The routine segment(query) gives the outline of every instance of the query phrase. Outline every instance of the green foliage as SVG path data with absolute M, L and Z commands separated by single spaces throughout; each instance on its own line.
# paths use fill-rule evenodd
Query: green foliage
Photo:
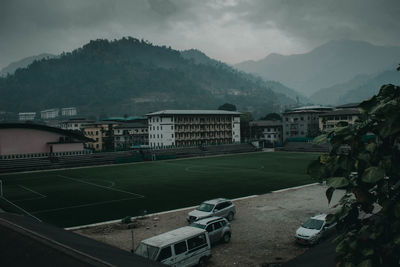
M 197 64 L 192 60 L 184 58 L 180 52 L 166 47 L 152 45 L 148 42 L 128 37 L 113 41 L 103 40 L 91 41 L 83 47 L 55 58 L 36 61 L 25 69 L 18 69 L 14 74 L 4 78 L 0 78 L 0 104 L 2 110 L 14 112 L 29 111 L 38 111 L 49 108 L 58 107 L 77 106 L 82 114 L 86 115 L 113 114 L 142 114 L 161 109 L 213 109 L 221 103 L 239 103 L 244 107 L 251 107 L 262 114 L 273 111 L 273 104 L 278 101 L 273 91 L 264 84 L 249 78 L 225 64 Z
M 261 120 L 267 120 L 282 121 L 282 117 L 279 114 L 275 113 L 270 113 L 268 114 L 264 117 L 261 118 Z
M 218 110 L 232 111 L 236 111 L 237 109 L 235 105 L 234 104 L 226 103 L 218 107 Z
M 397 266 L 400 262 L 400 146 L 400 87 L 392 85 L 385 85 L 380 88 L 379 94 L 363 102 L 359 106 L 362 110 L 361 118 L 353 125 L 337 128 L 326 134 L 317 138 L 318 143 L 329 140 L 332 146 L 331 152 L 322 156 L 308 166 L 308 172 L 311 176 L 320 180 L 327 179 L 328 188 L 326 195 L 329 202 L 336 188 L 346 188 L 346 193 L 340 201 L 342 207 L 339 212 L 330 216 L 330 221 L 337 221 L 342 232 L 335 241 L 339 261 L 338 266 Z M 360 214 L 368 214 L 373 216 L 360 216 Z M 365 137 L 373 135 L 373 139 Z

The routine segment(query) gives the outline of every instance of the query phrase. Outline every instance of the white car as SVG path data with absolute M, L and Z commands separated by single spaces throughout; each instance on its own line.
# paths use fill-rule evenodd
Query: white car
M 321 238 L 328 235 L 335 229 L 336 223 L 329 224 L 326 222 L 326 218 L 327 214 L 319 214 L 312 217 L 304 223 L 296 231 L 295 238 L 297 243 L 304 244 L 308 244 L 312 245 L 318 243 Z
M 236 213 L 235 205 L 229 200 L 224 198 L 220 198 L 216 199 L 210 200 L 204 202 L 197 208 L 189 213 L 186 219 L 187 219 L 188 223 L 191 223 L 198 220 L 214 216 L 223 217 L 227 218 L 229 221 L 233 220 L 234 216 Z
M 214 244 L 221 241 L 227 244 L 230 240 L 232 232 L 230 224 L 227 220 L 227 219 L 220 217 L 211 217 L 209 218 L 203 219 L 196 221 L 188 226 L 204 229 L 208 232 L 209 238 L 211 243 Z

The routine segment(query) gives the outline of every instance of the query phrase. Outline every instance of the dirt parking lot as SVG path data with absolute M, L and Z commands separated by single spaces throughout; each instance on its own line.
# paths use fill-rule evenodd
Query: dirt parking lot
M 309 248 L 295 244 L 294 239 L 295 230 L 309 217 L 318 213 L 331 211 L 333 206 L 337 203 L 343 192 L 335 191 L 331 204 L 329 206 L 325 194 L 326 186 L 317 184 L 300 188 L 271 193 L 234 201 L 237 211 L 235 218 L 231 223 L 232 229 L 232 237 L 229 244 L 218 244 L 212 247 L 212 258 L 207 266 L 262 266 L 267 263 L 285 262 L 303 253 Z M 134 246 L 144 239 L 187 225 L 185 218 L 188 210 L 183 210 L 151 216 L 135 220 L 135 228 L 129 230 L 125 224 L 116 223 L 75 230 L 75 232 L 129 251 L 132 249 L 132 233 Z

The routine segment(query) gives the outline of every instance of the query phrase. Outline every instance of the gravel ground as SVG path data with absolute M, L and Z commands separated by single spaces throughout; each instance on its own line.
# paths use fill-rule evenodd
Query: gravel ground
M 216 244 L 212 249 L 213 255 L 207 266 L 266 266 L 266 263 L 272 263 L 285 262 L 303 253 L 309 248 L 295 244 L 294 239 L 295 230 L 309 217 L 318 213 L 330 211 L 344 192 L 336 191 L 333 196 L 331 204 L 329 206 L 325 194 L 326 186 L 320 185 L 313 185 L 305 187 L 261 195 L 251 198 L 234 201 L 237 211 L 235 218 L 231 223 L 232 229 L 232 237 L 229 244 Z M 155 215 L 135 220 L 130 229 L 125 225 L 117 223 L 75 230 L 75 232 L 129 251 L 132 249 L 132 233 L 135 247 L 141 240 L 187 225 L 185 218 L 188 210 L 183 210 L 159 215 Z

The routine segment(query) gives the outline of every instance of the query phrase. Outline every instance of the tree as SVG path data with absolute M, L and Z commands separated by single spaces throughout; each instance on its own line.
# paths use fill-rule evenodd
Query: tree
M 235 105 L 234 104 L 226 103 L 224 104 L 219 107 L 218 106 L 218 110 L 233 111 L 237 111 L 237 109 Z
M 336 188 L 345 188 L 346 192 L 340 201 L 341 207 L 340 211 L 327 217 L 329 222 L 337 221 L 340 234 L 335 240 L 338 262 L 338 266 L 398 266 L 400 262 L 400 107 L 400 87 L 389 84 L 381 87 L 377 95 L 359 105 L 362 111 L 361 118 L 353 125 L 338 127 L 327 134 L 316 138 L 316 142 L 330 141 L 332 148 L 331 153 L 322 155 L 308 166 L 308 173 L 315 178 L 326 179 L 329 186 L 326 193 L 329 203 Z
M 268 114 L 264 117 L 261 118 L 261 120 L 269 120 L 278 121 L 282 121 L 282 117 L 279 114 L 275 113 L 270 113 Z

